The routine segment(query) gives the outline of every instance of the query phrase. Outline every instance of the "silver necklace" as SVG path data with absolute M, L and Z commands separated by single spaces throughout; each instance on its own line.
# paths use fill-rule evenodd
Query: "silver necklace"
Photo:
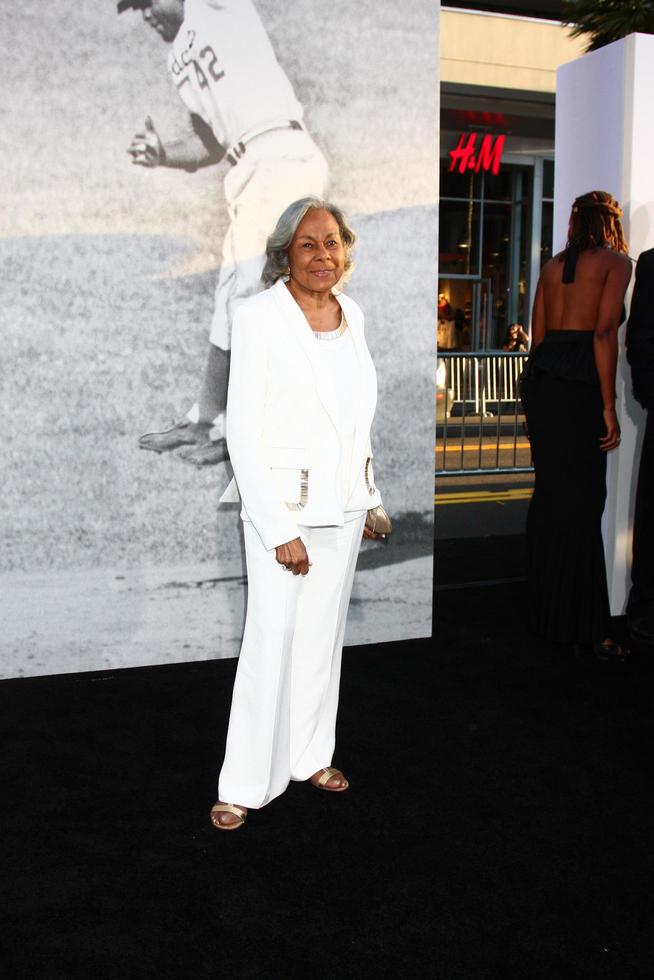
M 313 331 L 316 340 L 329 342 L 329 341 L 337 339 L 342 336 L 347 328 L 347 322 L 343 311 L 341 311 L 341 319 L 338 329 L 331 331 Z

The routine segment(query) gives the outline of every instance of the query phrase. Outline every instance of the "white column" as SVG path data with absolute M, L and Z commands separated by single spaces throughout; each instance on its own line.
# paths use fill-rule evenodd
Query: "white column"
M 625 232 L 634 261 L 643 250 L 654 246 L 654 36 L 635 34 L 559 67 L 557 76 L 555 160 L 554 250 L 564 247 L 571 204 L 576 196 L 592 190 L 606 190 L 615 196 L 623 207 Z M 621 329 L 617 385 L 617 405 L 622 434 L 621 446 L 608 456 L 608 494 L 604 528 L 611 612 L 615 615 L 623 614 L 630 586 L 631 540 L 638 461 L 645 420 L 644 413 L 632 396 L 630 372 L 624 354 L 624 328 Z

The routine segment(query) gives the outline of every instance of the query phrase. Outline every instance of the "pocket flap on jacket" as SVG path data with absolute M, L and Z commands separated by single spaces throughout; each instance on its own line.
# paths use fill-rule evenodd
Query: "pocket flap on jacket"
M 284 469 L 309 469 L 311 466 L 309 450 L 305 448 L 287 447 L 265 447 L 264 451 L 267 463 L 270 467 Z

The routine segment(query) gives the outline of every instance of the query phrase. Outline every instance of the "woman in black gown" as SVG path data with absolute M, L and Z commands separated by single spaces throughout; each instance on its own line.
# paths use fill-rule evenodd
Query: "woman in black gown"
M 566 249 L 544 265 L 537 288 L 532 318 L 532 350 L 520 385 L 535 468 L 535 487 L 527 519 L 530 612 L 533 630 L 550 640 L 591 646 L 600 659 L 623 659 L 627 652 L 609 637 L 610 615 L 601 524 L 606 495 L 606 454 L 620 443 L 620 432 L 615 409 L 615 383 L 618 327 L 624 318 L 624 297 L 632 271 L 620 220 L 622 213 L 618 203 L 606 192 L 594 191 L 576 198 L 571 213 Z

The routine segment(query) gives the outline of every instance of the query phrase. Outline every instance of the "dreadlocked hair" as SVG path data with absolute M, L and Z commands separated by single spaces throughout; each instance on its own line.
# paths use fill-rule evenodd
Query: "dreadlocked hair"
M 609 247 L 615 251 L 627 254 L 628 248 L 621 222 L 623 212 L 618 203 L 607 191 L 592 191 L 580 196 L 574 201 L 570 220 L 569 235 L 565 251 L 572 249 L 579 252 L 600 247 Z

